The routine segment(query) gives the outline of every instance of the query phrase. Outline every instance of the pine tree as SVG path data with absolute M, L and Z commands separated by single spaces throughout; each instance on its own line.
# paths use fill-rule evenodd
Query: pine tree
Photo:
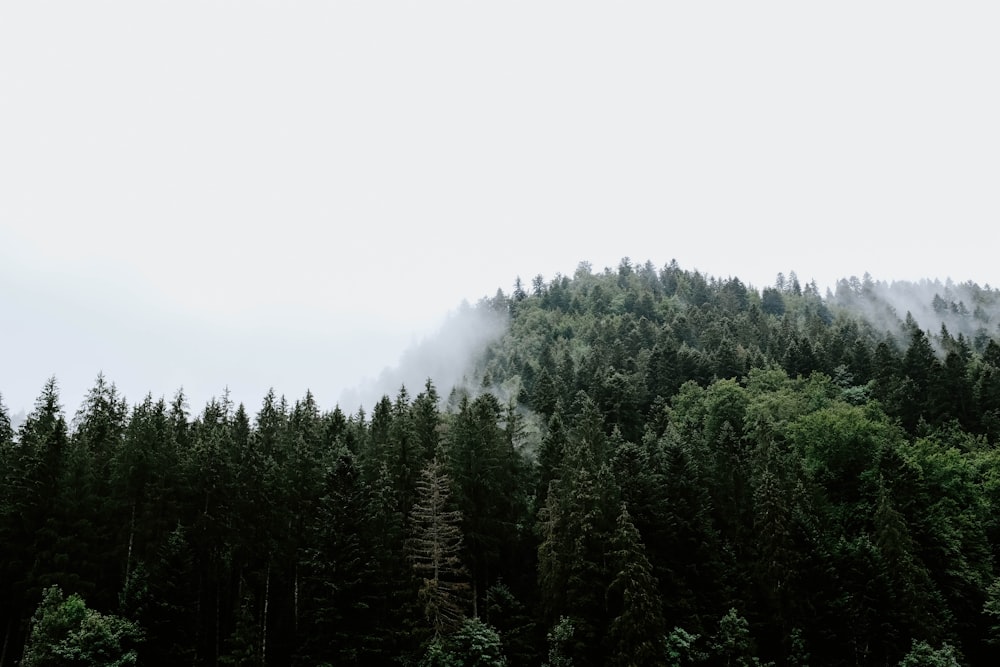
M 369 491 L 363 537 L 366 552 L 371 554 L 371 568 L 379 574 L 364 588 L 365 602 L 371 609 L 374 619 L 371 630 L 364 635 L 366 660 L 377 661 L 381 664 L 392 664 L 397 657 L 415 649 L 428 632 L 417 593 L 420 586 L 420 578 L 408 557 L 406 518 L 397 510 L 397 497 L 387 467 L 383 466 L 382 472 Z
M 198 651 L 197 639 L 200 632 L 200 575 L 195 558 L 195 553 L 188 539 L 188 531 L 178 523 L 159 545 L 154 556 L 150 558 L 149 606 L 142 619 L 147 635 L 144 663 L 166 667 L 194 662 Z
M 114 509 L 116 540 L 122 587 L 128 588 L 133 571 L 140 564 L 155 557 L 156 547 L 166 539 L 179 518 L 177 493 L 180 483 L 177 469 L 178 459 L 166 404 L 162 399 L 154 402 L 150 394 L 133 408 L 122 438 L 121 445 L 113 455 L 110 474 Z
M 14 434 L 6 407 L 0 394 L 0 630 L 3 634 L 0 643 L 0 665 L 6 665 L 6 657 L 20 612 L 19 606 L 21 593 L 15 589 L 14 581 L 23 577 L 21 573 L 23 565 L 20 561 L 20 554 L 14 554 L 15 540 L 21 538 L 20 519 L 15 508 L 17 500 L 11 493 L 17 454 L 15 447 Z
M 6 524 L 11 526 L 10 541 L 3 547 L 8 551 L 5 560 L 10 563 L 13 586 L 10 617 L 17 624 L 31 612 L 24 605 L 39 598 L 43 589 L 54 583 L 61 583 L 69 576 L 66 567 L 72 565 L 59 557 L 62 535 L 70 534 L 67 526 L 59 524 L 57 509 L 65 492 L 63 486 L 69 442 L 68 429 L 59 400 L 56 378 L 50 378 L 45 384 L 33 410 L 19 428 L 16 444 L 9 450 L 8 467 L 0 472 L 3 476 L 4 511 L 7 516 Z
M 431 428 L 432 417 L 426 412 L 422 415 L 424 422 L 420 424 L 424 432 L 418 435 L 414 418 L 415 406 L 411 406 L 407 389 L 402 386 L 393 404 L 384 453 L 399 499 L 399 511 L 406 514 L 415 502 L 415 490 L 421 470 L 425 464 L 429 454 L 424 448 L 424 442 L 431 437 L 427 430 Z M 428 407 L 425 402 L 421 407 L 425 412 Z
M 929 339 L 923 331 L 916 327 L 915 322 L 908 314 L 907 322 L 911 328 L 910 342 L 902 361 L 902 371 L 905 377 L 902 411 L 901 415 L 904 427 L 912 432 L 921 417 L 930 422 L 935 422 L 938 416 L 935 410 L 936 396 L 940 389 L 942 372 L 940 363 L 937 359 Z
M 614 575 L 608 590 L 608 601 L 612 620 L 608 631 L 609 665 L 625 667 L 637 667 L 662 663 L 665 656 L 665 625 L 657 583 L 639 533 L 633 524 L 625 503 L 622 503 L 612 543 L 613 549 L 610 559 Z
M 0 393 L 0 448 L 6 448 L 13 444 L 14 431 L 13 431 L 10 417 L 6 406 L 4 402 L 2 393 Z
M 635 484 L 623 483 L 623 497 L 629 498 L 635 521 L 643 536 L 660 587 L 667 627 L 681 626 L 698 633 L 707 631 L 708 618 L 714 614 L 726 592 L 727 559 L 732 557 L 731 550 L 723 549 L 716 529 L 712 524 L 711 484 L 703 454 L 690 443 L 684 442 L 672 425 L 656 444 L 645 475 L 653 485 L 649 486 L 648 509 L 640 501 Z
M 305 544 L 300 556 L 303 583 L 299 659 L 310 664 L 331 663 L 345 665 L 364 665 L 368 656 L 362 655 L 363 644 L 360 639 L 373 623 L 373 615 L 364 598 L 365 590 L 373 579 L 381 575 L 370 568 L 371 555 L 367 553 L 361 540 L 365 518 L 364 496 L 359 473 L 349 452 L 344 447 L 334 461 L 327 463 L 322 495 L 318 502 L 317 510 L 306 528 Z
M 767 610 L 772 631 L 784 644 L 794 623 L 799 593 L 796 578 L 801 569 L 801 559 L 795 540 L 794 514 L 796 510 L 793 489 L 793 470 L 789 460 L 792 456 L 782 456 L 778 444 L 768 439 L 757 444 L 753 464 L 753 550 L 754 560 L 752 571 L 758 587 L 757 591 Z M 778 651 L 778 646 L 766 646 L 773 651 Z
M 114 461 L 123 447 L 128 418 L 127 402 L 119 394 L 115 385 L 99 374 L 94 385 L 88 392 L 73 421 L 74 428 L 66 458 L 65 481 L 61 489 L 64 521 L 74 527 L 64 549 L 74 563 L 83 586 L 73 587 L 75 591 L 86 594 L 95 605 L 104 608 L 114 603 L 123 584 L 119 526 L 126 522 L 115 503 L 114 474 Z
M 463 559 L 469 565 L 473 590 L 473 616 L 478 615 L 478 607 L 489 586 L 502 574 L 503 552 L 517 542 L 515 525 L 519 518 L 519 456 L 513 449 L 512 435 L 508 435 L 500 425 L 504 417 L 500 404 L 492 394 L 484 394 L 471 401 L 463 399 L 452 422 L 448 439 L 449 467 L 454 484 L 456 504 L 463 517 L 462 525 L 466 550 Z
M 223 642 L 231 634 L 234 608 L 230 604 L 230 589 L 233 561 L 230 555 L 239 537 L 234 534 L 233 507 L 236 496 L 234 491 L 235 465 L 232 423 L 233 409 L 227 391 L 221 399 L 212 398 L 189 429 L 190 444 L 182 459 L 183 473 L 190 486 L 190 497 L 186 499 L 188 513 L 184 518 L 188 540 L 193 549 L 197 576 L 199 598 L 197 632 L 194 638 L 199 655 L 214 662 L 222 655 Z
M 429 377 L 425 383 L 424 390 L 417 395 L 412 404 L 411 410 L 413 430 L 417 443 L 417 449 L 425 459 L 419 467 L 423 467 L 427 461 L 437 450 L 441 435 L 442 426 L 439 405 L 440 398 L 432 381 Z
M 425 466 L 417 486 L 417 500 L 410 514 L 410 536 L 407 543 L 409 556 L 415 571 L 422 579 L 419 594 L 427 621 L 435 636 L 446 634 L 458 628 L 467 614 L 470 590 L 467 571 L 461 561 L 463 542 L 461 528 L 462 514 L 450 506 L 450 479 L 436 456 Z
M 607 587 L 605 567 L 605 553 L 610 531 L 603 502 L 611 494 L 601 486 L 613 480 L 610 474 L 602 475 L 596 465 L 589 442 L 575 436 L 568 444 L 561 478 L 551 483 L 546 502 L 539 515 L 542 542 L 538 548 L 538 579 L 543 617 L 551 626 L 564 616 L 571 619 L 575 629 L 569 650 L 576 665 L 600 664 L 603 654 L 600 640 L 606 628 L 604 591 Z

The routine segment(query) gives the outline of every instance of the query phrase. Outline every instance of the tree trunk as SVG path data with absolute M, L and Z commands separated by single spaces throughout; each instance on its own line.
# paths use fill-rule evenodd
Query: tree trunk
M 472 618 L 477 619 L 479 618 L 478 611 L 478 586 L 477 582 L 473 579 L 472 586 Z
M 6 656 L 13 625 L 14 615 L 11 615 L 8 621 L 7 627 L 5 632 L 3 644 L 0 648 L 0 667 L 6 666 Z
M 129 586 L 131 570 L 131 564 L 133 548 L 135 528 L 135 518 L 137 501 L 133 501 L 131 509 L 131 515 L 130 519 L 127 552 L 124 587 L 127 592 Z
M 215 647 L 213 664 L 218 665 L 221 652 L 221 598 L 220 587 L 217 574 L 216 578 L 215 595 Z
M 269 562 L 267 567 L 265 585 L 261 639 L 261 664 L 266 665 L 267 636 L 268 624 L 269 595 L 271 566 Z

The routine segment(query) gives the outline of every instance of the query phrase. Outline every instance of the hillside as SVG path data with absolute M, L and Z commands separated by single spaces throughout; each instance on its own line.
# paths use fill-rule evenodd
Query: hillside
M 193 413 L 182 395 L 130 403 L 102 376 L 72 419 L 61 408 L 56 379 L 47 381 L 34 409 L 16 430 L 0 408 L 0 625 L 5 633 L 0 667 L 18 664 L 60 665 L 71 652 L 87 665 L 118 654 L 138 665 L 636 665 L 768 663 L 795 665 L 993 664 L 1000 622 L 1000 292 L 973 283 L 880 283 L 870 277 L 845 279 L 825 295 L 790 274 L 761 289 L 679 267 L 624 261 L 600 272 L 582 263 L 573 276 L 535 277 L 472 307 L 487 322 L 507 321 L 502 334 L 483 336 L 463 375 L 451 359 L 447 381 L 432 376 L 355 412 L 321 408 L 309 392 L 293 401 L 269 393 L 255 409 L 219 397 Z

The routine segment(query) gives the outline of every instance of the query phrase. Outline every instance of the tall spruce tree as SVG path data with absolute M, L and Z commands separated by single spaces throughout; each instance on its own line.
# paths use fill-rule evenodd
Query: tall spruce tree
M 608 592 L 609 614 L 612 618 L 608 631 L 609 665 L 627 667 L 660 664 L 665 658 L 665 641 L 666 629 L 657 583 L 641 537 L 632 522 L 626 504 L 622 503 L 613 537 L 610 559 L 612 577 Z
M 435 457 L 425 466 L 417 486 L 417 500 L 410 514 L 410 536 L 407 543 L 409 556 L 414 569 L 421 578 L 419 594 L 426 620 L 435 637 L 455 631 L 468 614 L 470 603 L 470 588 L 468 574 L 462 562 L 463 541 L 461 529 L 462 514 L 450 504 L 450 480 L 442 463 Z

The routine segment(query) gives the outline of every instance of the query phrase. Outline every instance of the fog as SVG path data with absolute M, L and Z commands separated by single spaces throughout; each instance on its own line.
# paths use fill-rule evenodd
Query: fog
M 908 316 L 912 317 L 918 327 L 927 333 L 941 352 L 940 339 L 943 326 L 951 337 L 957 338 L 961 335 L 969 344 L 982 343 L 989 337 L 1000 338 L 1000 292 L 986 283 L 981 286 L 972 280 L 956 284 L 953 280 L 879 281 L 866 274 L 861 280 L 855 276 L 839 281 L 836 292 L 827 295 L 831 302 L 861 315 L 878 331 L 899 335 Z
M 497 340 L 505 333 L 508 323 L 506 313 L 489 307 L 484 303 L 474 308 L 465 303 L 456 311 L 451 312 L 438 330 L 404 351 L 397 365 L 386 367 L 376 378 L 365 378 L 358 386 L 350 388 L 341 395 L 339 404 L 342 409 L 350 413 L 361 407 L 370 414 L 372 407 L 384 396 L 394 398 L 404 386 L 411 398 L 424 389 L 427 381 L 431 381 L 441 399 L 445 400 L 453 390 L 463 390 L 473 395 L 481 389 L 476 364 L 489 345 Z
M 935 275 L 1000 284 L 995 252 L 1000 211 L 1000 86 L 989 85 L 1000 57 L 997 3 L 951 6 L 897 2 L 629 3 L 380 3 L 76 2 L 0 2 L 0 390 L 11 413 L 30 408 L 47 377 L 57 377 L 66 411 L 73 414 L 100 371 L 132 402 L 184 391 L 193 414 L 225 390 L 253 411 L 270 388 L 292 400 L 311 390 L 323 408 L 422 386 L 425 373 L 445 385 L 463 376 L 455 354 L 430 342 L 453 310 L 537 275 L 572 275 L 579 262 L 614 267 L 623 256 L 674 259 L 707 275 L 737 276 L 748 285 L 768 285 L 781 267 L 797 266 L 803 283 L 815 279 L 821 292 L 852 273 L 915 281 Z

